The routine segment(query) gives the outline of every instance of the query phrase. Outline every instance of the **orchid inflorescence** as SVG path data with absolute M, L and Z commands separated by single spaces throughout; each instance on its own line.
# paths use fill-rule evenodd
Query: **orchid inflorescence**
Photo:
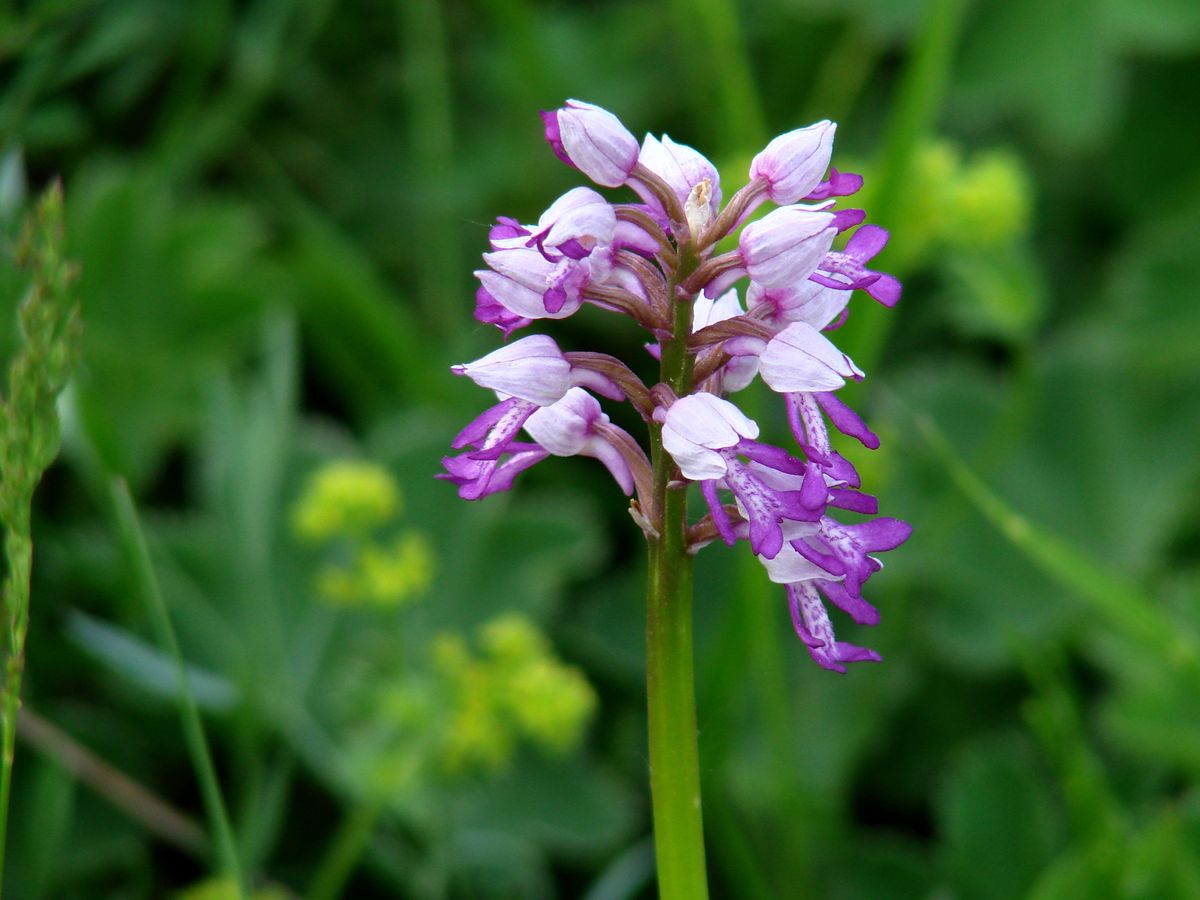
M 902 288 L 895 278 L 867 267 L 889 238 L 885 229 L 863 223 L 863 210 L 834 208 L 836 199 L 857 193 L 863 178 L 829 167 L 836 126 L 827 120 L 780 135 L 752 160 L 747 183 L 723 206 L 717 169 L 689 146 L 647 135 L 641 145 L 613 114 L 591 104 L 572 101 L 543 115 L 546 137 L 556 156 L 604 188 L 630 187 L 641 203 L 611 203 L 593 189 L 578 186 L 557 199 L 533 226 L 502 217 L 491 230 L 474 316 L 509 335 L 539 319 L 565 319 L 587 304 L 630 317 L 654 336 L 647 349 L 662 361 L 663 381 L 649 389 L 624 362 L 600 352 L 564 352 L 546 335 L 527 336 L 452 371 L 496 392 L 500 401 L 469 424 L 452 443 L 462 454 L 444 459 L 445 473 L 464 499 L 475 500 L 511 487 L 517 474 L 548 456 L 588 455 L 603 463 L 626 495 L 635 494 L 630 512 L 652 541 L 663 529 L 662 492 L 655 492 L 656 466 L 630 434 L 612 423 L 595 397 L 629 401 L 649 426 L 654 458 L 665 452 L 671 491 L 697 482 L 709 512 L 685 530 L 688 549 L 693 553 L 714 540 L 747 540 L 773 582 L 785 585 L 795 630 L 820 666 L 844 673 L 846 663 L 881 659 L 874 651 L 836 640 L 822 596 L 861 624 L 876 624 L 879 613 L 862 595 L 863 583 L 882 566 L 871 554 L 901 545 L 912 529 L 893 517 L 845 525 L 827 514 L 830 507 L 875 515 L 877 498 L 862 492 L 855 468 L 831 447 L 827 422 L 873 450 L 879 439 L 834 392 L 864 373 L 823 334 L 844 324 L 852 291 L 860 289 L 888 308 L 897 303 Z M 799 454 L 758 441 L 759 426 L 724 397 L 748 386 L 756 375 L 783 397 Z M 717 243 L 740 228 L 736 249 L 717 254 Z M 768 199 L 778 208 L 741 226 Z M 833 249 L 836 237 L 856 228 L 841 250 Z M 734 284 L 748 277 L 744 307 Z

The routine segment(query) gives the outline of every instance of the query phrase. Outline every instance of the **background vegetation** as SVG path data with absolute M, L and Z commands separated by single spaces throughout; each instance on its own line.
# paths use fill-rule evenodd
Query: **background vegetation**
M 700 556 L 697 667 L 710 868 L 716 896 L 861 898 L 1200 897 L 1200 155 L 1200 6 L 1189 0 L 713 0 L 592 4 L 525 0 L 263 0 L 212 2 L 60 0 L 0 6 L 0 356 L 17 352 L 16 305 L 26 281 L 11 259 L 22 212 L 54 175 L 64 180 L 68 242 L 85 320 L 80 366 L 62 403 L 64 451 L 36 495 L 32 605 L 4 896 L 15 898 L 235 897 L 238 873 L 264 897 L 627 898 L 652 896 L 642 688 L 642 550 L 620 500 L 594 462 L 572 459 L 536 467 L 511 494 L 468 505 L 432 477 L 451 437 L 488 399 L 446 370 L 495 346 L 496 332 L 472 322 L 473 269 L 496 214 L 529 221 L 578 178 L 545 148 L 536 111 L 575 96 L 605 105 L 636 132 L 666 132 L 715 158 L 730 193 L 767 137 L 825 116 L 840 122 L 835 162 L 867 177 L 866 209 L 894 235 L 885 260 L 907 283 L 900 308 L 882 316 L 857 299 L 845 346 L 870 376 L 857 400 L 885 443 L 877 453 L 847 451 L 914 536 L 870 585 L 884 622 L 848 639 L 879 648 L 886 662 L 837 677 L 816 668 L 789 630 L 783 597 L 752 560 L 716 546 Z M 565 346 L 642 357 L 636 336 L 606 315 L 587 310 L 553 330 Z M 785 434 L 780 407 L 761 400 L 757 412 L 768 433 Z M 179 694 L 176 659 L 186 659 L 189 691 Z

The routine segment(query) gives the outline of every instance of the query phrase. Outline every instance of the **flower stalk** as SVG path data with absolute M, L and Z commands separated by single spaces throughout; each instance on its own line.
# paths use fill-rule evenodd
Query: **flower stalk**
M 647 691 L 651 790 L 659 890 L 662 899 L 707 897 L 694 685 L 692 556 L 687 551 L 687 492 L 674 461 L 662 446 L 662 426 L 656 423 L 651 428 L 651 454 L 654 466 L 655 508 L 663 512 L 658 537 L 648 540 L 649 572 L 647 602 Z M 681 396 L 689 392 L 693 356 L 686 351 L 691 328 L 691 297 L 674 301 L 672 338 L 662 347 L 661 380 Z M 682 273 L 677 270 L 668 288 L 674 297 Z M 695 262 L 681 251 L 681 262 Z

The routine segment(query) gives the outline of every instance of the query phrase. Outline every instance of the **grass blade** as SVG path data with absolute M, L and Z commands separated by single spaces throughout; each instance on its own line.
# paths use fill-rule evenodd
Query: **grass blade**
M 197 705 L 190 686 L 188 672 L 161 591 L 135 505 L 124 480 L 118 477 L 110 482 L 110 495 L 121 541 L 133 570 L 137 585 L 161 644 L 175 662 L 179 683 L 178 704 L 186 745 L 196 774 L 214 838 L 215 847 L 221 870 L 236 882 L 239 897 L 246 898 L 242 873 L 231 828 Z

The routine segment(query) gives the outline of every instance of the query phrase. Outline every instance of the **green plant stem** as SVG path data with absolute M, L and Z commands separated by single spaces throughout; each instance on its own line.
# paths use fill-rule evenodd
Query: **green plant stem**
M 655 481 L 655 507 L 661 511 L 658 536 L 650 540 L 647 612 L 647 684 L 649 731 L 650 775 L 660 900 L 703 900 L 708 897 L 703 836 L 694 685 L 692 623 L 692 561 L 686 546 L 686 491 L 669 485 L 678 476 L 673 462 L 662 446 L 661 425 L 650 429 Z M 673 300 L 674 323 L 672 340 L 663 343 L 661 380 L 682 396 L 690 388 L 691 360 L 685 345 L 691 326 L 691 298 Z M 674 298 L 676 283 L 686 276 L 689 264 L 681 247 L 680 268 L 669 288 Z
M 318 867 L 307 895 L 308 900 L 336 900 L 341 894 L 362 855 L 382 811 L 382 805 L 378 803 L 364 803 L 358 805 L 344 818 Z
M 245 899 L 247 895 L 232 830 L 220 789 L 201 718 L 192 693 L 186 668 L 174 629 L 171 623 L 136 510 L 127 485 L 122 478 L 114 478 L 110 485 L 110 497 L 123 544 L 133 567 L 138 587 L 162 644 L 176 662 L 179 687 L 179 708 L 186 744 L 198 779 L 202 797 L 214 836 L 214 842 L 221 870 L 235 881 L 239 898 Z

